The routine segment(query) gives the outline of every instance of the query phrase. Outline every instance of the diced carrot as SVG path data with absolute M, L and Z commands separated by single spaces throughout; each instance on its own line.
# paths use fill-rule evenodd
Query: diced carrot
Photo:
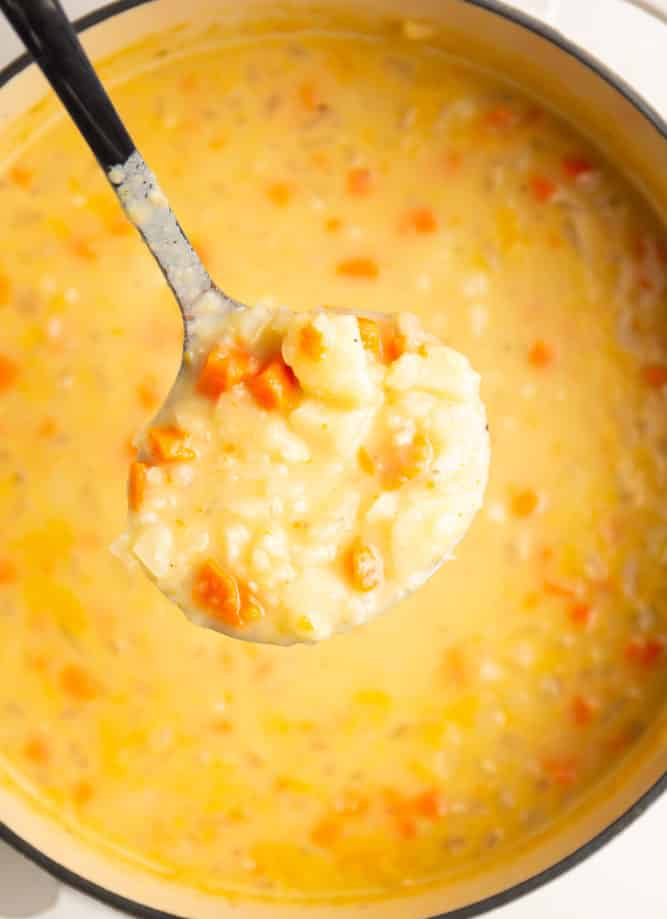
M 348 193 L 354 196 L 363 197 L 369 195 L 372 189 L 372 176 L 369 169 L 361 168 L 353 168 L 348 172 L 346 185 Z
M 359 448 L 357 456 L 360 467 L 367 474 L 372 476 L 375 472 L 375 464 L 373 459 L 366 448 L 362 446 Z
M 130 509 L 134 512 L 139 511 L 144 501 L 147 484 L 147 468 L 145 464 L 140 462 L 133 462 L 130 466 L 128 485 L 128 499 Z
M 404 815 L 400 815 L 394 819 L 397 832 L 404 839 L 413 839 L 417 834 L 417 825 L 415 819 L 412 817 Z
M 326 351 L 326 347 L 324 337 L 319 329 L 309 323 L 301 328 L 299 335 L 299 349 L 309 359 L 315 361 L 319 361 L 323 359 Z
M 572 701 L 571 708 L 572 716 L 576 724 L 580 726 L 586 726 L 593 720 L 597 706 L 586 698 L 580 695 L 576 695 Z
M 258 371 L 258 363 L 254 356 L 238 346 L 228 348 L 220 346 L 214 346 L 208 355 L 200 373 L 197 385 L 197 391 L 211 399 L 216 399 L 223 393 L 246 380 Z
M 572 588 L 559 582 L 548 580 L 544 581 L 544 591 L 549 595 L 567 598 L 576 598 L 576 591 Z
M 38 652 L 28 652 L 26 655 L 26 662 L 28 667 L 39 673 L 43 673 L 47 670 L 49 659 L 46 654 Z
M 426 207 L 416 207 L 406 212 L 401 219 L 399 225 L 402 232 L 413 232 L 419 234 L 431 234 L 436 232 L 438 228 L 438 221 L 433 209 Z
M 89 803 L 92 799 L 94 791 L 91 783 L 85 780 L 81 780 L 73 786 L 72 793 L 72 799 L 76 806 L 82 807 Z
M 17 578 L 17 569 L 13 562 L 7 559 L 0 559 L 0 585 L 8 585 L 16 582 Z
M 48 746 L 42 738 L 37 737 L 33 737 L 26 742 L 23 748 L 24 755 L 32 762 L 37 765 L 46 765 L 50 758 L 50 751 Z
M 193 584 L 192 594 L 194 602 L 214 617 L 229 626 L 238 628 L 244 625 L 244 621 L 241 615 L 241 601 L 238 583 L 234 577 L 226 572 L 214 560 L 209 560 L 202 563 L 196 571 Z
M 8 305 L 11 298 L 12 286 L 9 278 L 5 273 L 0 270 L 0 307 Z
M 173 424 L 168 426 L 152 428 L 148 434 L 148 442 L 153 457 L 157 463 L 180 462 L 186 462 L 194 460 L 196 456 L 195 452 L 185 444 L 187 433 Z
M 415 797 L 412 802 L 415 814 L 418 816 L 434 819 L 444 816 L 447 812 L 447 805 L 442 792 L 437 789 L 431 789 L 420 794 Z
M 573 757 L 557 756 L 555 757 L 548 757 L 542 760 L 542 768 L 549 778 L 557 784 L 564 787 L 568 787 L 576 782 L 578 771 L 578 763 Z
M 562 160 L 562 167 L 565 174 L 568 178 L 575 179 L 592 172 L 594 167 L 591 161 L 585 157 L 578 155 L 566 155 Z
M 277 356 L 266 365 L 261 372 L 248 381 L 248 387 L 256 401 L 259 405 L 267 410 L 284 410 L 298 393 L 299 387 L 298 382 L 292 370 L 285 362 L 281 356 Z
M 330 233 L 335 233 L 339 231 L 342 226 L 342 222 L 340 218 L 335 217 L 331 217 L 326 220 L 325 225 L 325 229 Z
M 590 604 L 578 602 L 580 603 L 574 603 L 569 609 L 569 617 L 573 624 L 582 627 L 588 626 L 593 621 L 593 610 Z
M 83 260 L 91 262 L 97 260 L 97 254 L 88 241 L 77 237 L 72 237 L 69 242 L 69 248 L 74 255 Z
M 32 171 L 19 165 L 14 165 L 9 171 L 8 175 L 10 180 L 13 184 L 26 190 L 32 186 L 34 175 Z
M 542 340 L 538 340 L 533 344 L 528 353 L 528 359 L 530 364 L 536 368 L 543 369 L 551 365 L 556 357 L 552 347 Z
M 75 664 L 69 664 L 64 667 L 60 674 L 59 680 L 60 686 L 64 693 L 79 701 L 90 701 L 94 699 L 100 694 L 96 683 L 87 671 Z
M 519 116 L 517 112 L 505 106 L 499 106 L 486 112 L 483 117 L 484 123 L 496 129 L 505 130 L 515 127 L 519 120 Z
M 357 317 L 359 329 L 360 337 L 364 348 L 378 358 L 382 355 L 382 340 L 380 330 L 378 325 L 375 321 L 365 317 Z
M 13 385 L 19 374 L 19 370 L 18 366 L 12 359 L 0 354 L 0 392 L 7 390 Z
M 656 665 L 663 655 L 665 649 L 663 644 L 660 640 L 653 638 L 642 638 L 632 638 L 625 648 L 625 657 L 628 662 L 639 666 L 643 668 L 649 669 Z
M 351 549 L 346 558 L 346 564 L 348 575 L 355 589 L 362 592 L 368 592 L 380 586 L 384 577 L 384 573 L 382 557 L 376 547 L 370 544 L 361 544 Z
M 330 818 L 325 818 L 316 825 L 311 832 L 311 839 L 314 844 L 322 848 L 330 848 L 337 840 L 340 837 L 341 829 L 340 823 Z
M 405 353 L 406 347 L 405 337 L 394 327 L 389 327 L 384 330 L 383 339 L 383 356 L 385 363 L 391 363 L 399 358 Z
M 336 272 L 339 276 L 358 279 L 365 279 L 372 280 L 377 278 L 379 274 L 379 268 L 375 259 L 367 257 L 360 256 L 345 259 L 338 263 L 336 267 Z
M 644 366 L 641 370 L 641 375 L 644 382 L 650 387 L 658 389 L 662 388 L 667 382 L 667 365 L 659 364 L 652 364 Z
M 523 608 L 527 610 L 531 610 L 536 608 L 539 603 L 539 594 L 535 591 L 530 591 L 524 595 L 522 603 Z
M 321 98 L 314 84 L 310 82 L 304 82 L 299 87 L 298 92 L 299 98 L 302 104 L 307 111 L 312 112 L 316 111 L 321 105 Z
M 147 411 L 154 411 L 157 407 L 159 403 L 159 396 L 156 390 L 155 385 L 152 381 L 147 380 L 140 383 L 137 387 L 137 397 L 142 407 Z
M 550 179 L 544 176 L 538 175 L 532 176 L 529 183 L 531 191 L 535 199 L 541 203 L 545 203 L 551 200 L 556 192 L 557 188 L 556 184 Z
M 286 207 L 292 196 L 292 188 L 287 182 L 275 182 L 268 186 L 266 193 L 271 202 L 279 207 Z
M 131 438 L 127 438 L 123 445 L 123 451 L 127 458 L 131 460 L 137 459 L 136 458 L 138 451 L 134 443 L 134 437 L 129 437 Z
M 43 419 L 37 429 L 38 436 L 47 438 L 51 438 L 57 434 L 59 429 L 56 421 L 52 417 L 48 416 Z
M 537 509 L 539 502 L 538 496 L 532 489 L 527 489 L 517 493 L 512 497 L 511 506 L 513 514 L 518 517 L 528 517 Z

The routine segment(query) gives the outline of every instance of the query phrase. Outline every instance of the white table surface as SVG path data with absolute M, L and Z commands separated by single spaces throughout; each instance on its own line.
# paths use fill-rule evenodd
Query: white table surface
M 665 840 L 667 835 L 667 796 L 663 796 L 642 818 L 584 863 L 539 890 L 488 914 L 493 919 L 667 919 L 667 865 Z M 628 8 L 621 0 L 513 0 L 513 5 L 544 17 L 618 71 L 650 100 L 657 109 L 667 116 L 667 68 L 664 63 L 667 50 L 667 29 L 637 10 Z M 66 887 L 0 842 L 0 919 L 38 916 L 47 919 L 105 919 L 118 913 Z M 8 51 L 19 45 L 0 22 L 0 53 L 4 62 Z M 71 16 L 78 16 L 92 8 L 91 0 L 65 0 L 65 6 Z M 667 11 L 667 0 L 644 0 L 647 6 Z

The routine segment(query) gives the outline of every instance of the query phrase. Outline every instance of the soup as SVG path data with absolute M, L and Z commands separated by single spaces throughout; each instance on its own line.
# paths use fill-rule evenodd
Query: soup
M 192 626 L 137 570 L 128 570 L 109 550 L 125 526 L 125 483 L 135 437 L 165 398 L 180 361 L 180 318 L 165 286 L 73 129 L 61 119 L 2 171 L 0 379 L 0 514 L 4 533 L 0 553 L 0 780 L 110 856 L 200 889 L 284 898 L 365 898 L 446 879 L 563 824 L 569 810 L 635 745 L 658 712 L 664 692 L 667 634 L 664 607 L 667 340 L 664 323 L 667 240 L 647 208 L 581 136 L 534 101 L 434 50 L 413 28 L 388 34 L 266 34 L 236 42 L 215 28 L 191 55 L 176 54 L 173 34 L 139 68 L 140 51 L 127 56 L 132 75 L 113 95 L 212 272 L 230 294 L 246 303 L 310 308 L 327 292 L 327 306 L 417 312 L 428 330 L 469 357 L 481 374 L 494 456 L 486 501 L 453 562 L 399 607 L 362 628 L 313 647 L 258 648 Z

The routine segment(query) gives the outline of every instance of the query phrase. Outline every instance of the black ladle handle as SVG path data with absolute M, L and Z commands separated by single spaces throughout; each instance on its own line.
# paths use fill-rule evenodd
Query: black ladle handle
M 135 145 L 96 74 L 59 0 L 0 0 L 0 7 L 57 94 L 103 168 L 107 171 L 115 165 L 124 163 L 135 150 Z

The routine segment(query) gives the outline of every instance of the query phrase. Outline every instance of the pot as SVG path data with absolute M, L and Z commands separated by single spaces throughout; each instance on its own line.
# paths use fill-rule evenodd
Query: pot
M 359 905 L 236 904 L 188 889 L 106 859 L 43 816 L 28 809 L 19 798 L 0 788 L 0 836 L 60 879 L 120 909 L 141 916 L 257 919 L 306 916 L 310 919 L 359 914 L 371 919 L 415 919 L 430 916 L 468 918 L 500 905 L 548 881 L 580 862 L 638 817 L 667 787 L 667 707 L 637 747 L 579 805 L 559 834 L 545 833 L 490 867 L 484 867 L 441 888 L 413 892 L 398 898 Z M 628 84 L 544 22 L 492 0 L 369 0 L 351 5 L 356 15 L 407 16 L 440 23 L 445 47 L 462 56 L 482 57 L 491 67 L 572 117 L 641 189 L 667 221 L 667 125 L 653 108 Z M 133 41 L 183 22 L 183 6 L 180 0 L 120 0 L 86 16 L 80 23 L 87 49 L 95 60 L 122 48 L 130 35 Z M 0 72 L 0 126 L 38 101 L 44 95 L 44 84 L 35 67 L 22 57 Z M 199 26 L 208 19 L 234 19 L 235 0 L 189 0 L 187 16 Z M 244 13 L 276 15 L 273 0 L 244 0 Z M 646 41 L 657 27 L 641 14 L 616 5 L 615 15 L 639 16 Z M 653 68 L 644 55 L 636 55 L 636 80 L 641 83 Z M 290 0 L 293 15 L 307 21 L 307 0 Z M 532 0 L 532 9 L 559 16 L 549 0 Z M 318 8 L 344 8 L 346 0 L 320 0 Z M 18 145 L 25 139 L 15 135 L 10 143 Z

